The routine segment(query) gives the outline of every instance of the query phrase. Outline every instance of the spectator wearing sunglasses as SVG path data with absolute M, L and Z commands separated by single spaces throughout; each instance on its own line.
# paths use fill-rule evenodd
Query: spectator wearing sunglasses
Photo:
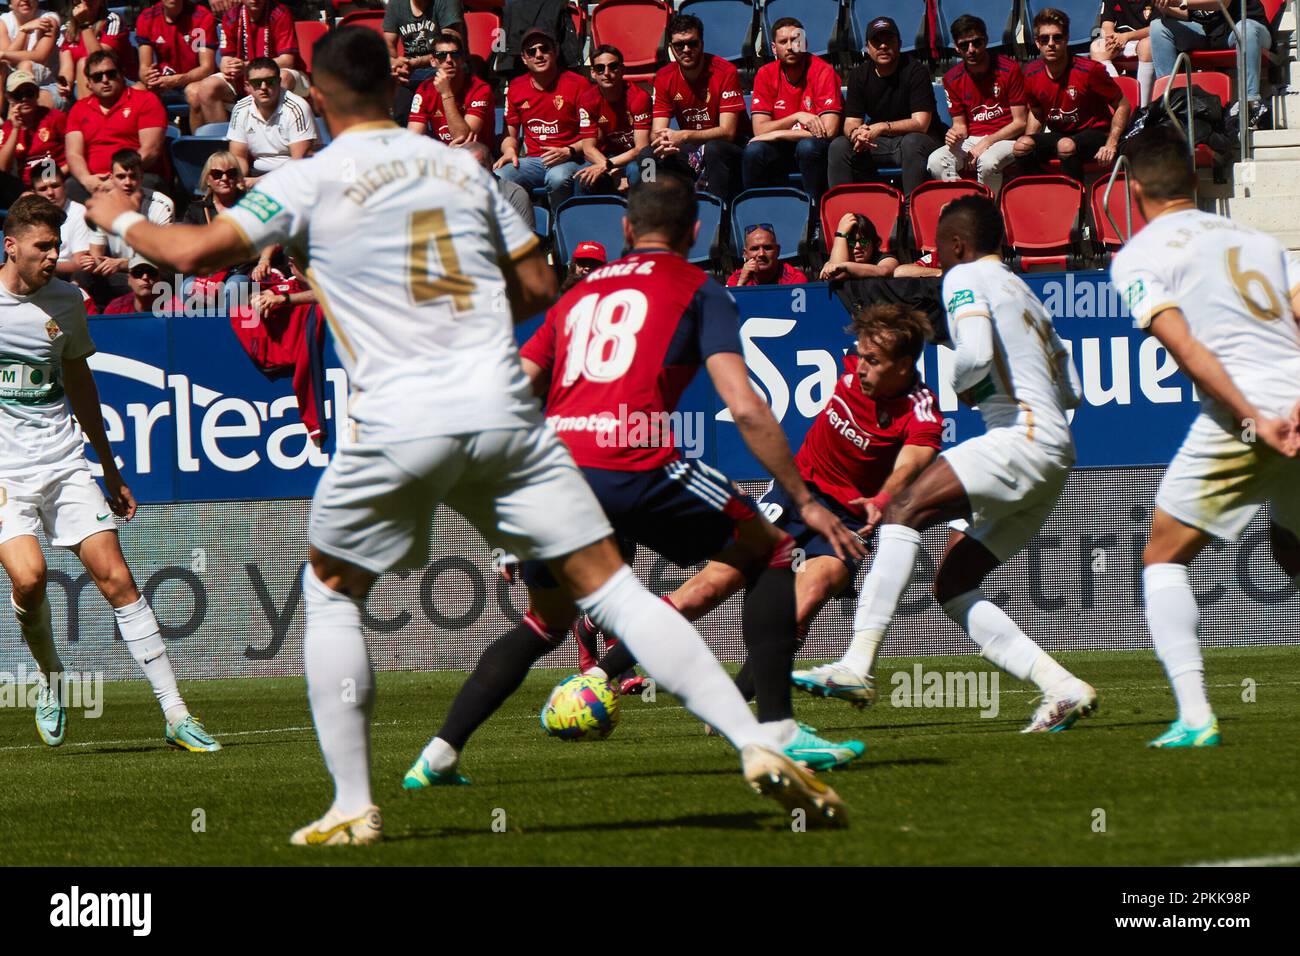
M 1065 174 L 1083 182 L 1085 162 L 1092 160 L 1106 167 L 1114 162 L 1118 143 L 1126 127 L 1131 107 L 1101 62 L 1072 55 L 1068 52 L 1069 18 L 1063 11 L 1051 7 L 1042 9 L 1033 19 L 1033 32 L 1041 57 L 1025 67 L 1024 79 L 1029 115 L 1026 133 L 1015 142 L 1014 153 L 1021 168 L 1030 173 L 1041 173 L 1043 161 L 1058 159 Z
M 153 190 L 164 186 L 164 130 L 167 123 L 166 111 L 160 99 L 150 91 L 127 86 L 115 54 L 108 50 L 100 50 L 85 58 L 85 72 L 92 94 L 74 103 L 67 116 L 66 157 L 73 179 L 68 182 L 69 196 L 83 202 L 97 186 L 111 175 L 114 156 L 122 149 L 139 153 L 143 164 L 143 183 Z
M 206 225 L 236 205 L 248 190 L 243 164 L 233 151 L 223 150 L 210 155 L 205 162 L 200 177 L 200 199 L 188 205 L 182 220 L 185 224 Z M 269 246 L 256 259 L 231 267 L 230 273 L 251 274 L 256 282 L 274 265 L 282 265 L 284 260 L 279 246 Z
M 501 157 L 493 167 L 500 178 L 517 183 L 528 190 L 545 187 L 552 212 L 574 189 L 573 177 L 594 143 L 596 134 L 592 120 L 594 89 L 581 75 L 560 69 L 555 36 L 546 30 L 534 27 L 523 36 L 523 56 L 528 73 L 512 80 L 508 87 L 505 119 L 506 133 L 501 144 Z
M 1022 73 L 1015 61 L 1006 56 L 990 54 L 987 47 L 987 28 L 980 18 L 963 14 L 952 23 L 954 45 L 962 61 L 945 74 L 943 83 L 953 121 L 943 146 L 931 154 L 928 161 L 929 174 L 935 179 L 958 180 L 963 172 L 973 167 L 980 182 L 996 195 L 1001 186 L 1005 167 L 1014 161 L 1014 142 L 1026 130 L 1027 110 Z
M 881 238 L 870 217 L 847 212 L 838 223 L 829 259 L 820 272 L 820 280 L 825 281 L 870 278 L 889 278 L 900 265 L 896 257 L 881 252 Z
M 464 16 L 461 0 L 388 0 L 383 18 L 382 31 L 389 53 L 392 72 L 397 84 L 393 115 L 400 124 L 410 113 L 413 99 L 421 85 L 433 77 L 438 66 L 434 46 L 446 32 L 451 32 L 463 38 L 465 34 Z
M 67 116 L 60 111 L 38 104 L 39 90 L 33 75 L 21 69 L 9 74 L 5 84 L 9 107 L 0 135 L 0 206 L 8 208 L 19 195 L 32 184 L 33 171 L 53 160 L 66 174 L 65 142 Z
M 465 58 L 462 39 L 457 33 L 447 31 L 435 41 L 433 56 L 436 68 L 430 77 L 420 84 L 406 115 L 407 126 L 411 131 L 432 136 L 451 146 L 461 146 L 472 141 L 484 142 L 491 149 L 495 142 L 495 98 L 491 86 L 471 72 Z
M 263 175 L 280 167 L 291 160 L 305 158 L 318 135 L 310 104 L 295 93 L 281 87 L 281 70 L 273 59 L 262 57 L 252 60 L 246 72 L 250 94 L 239 101 L 232 111 L 227 135 L 231 150 L 251 173 L 246 182 L 251 187 Z
M 728 202 L 741 190 L 743 151 L 739 143 L 747 114 L 737 69 L 727 61 L 703 50 L 704 25 L 698 18 L 688 14 L 675 14 L 669 22 L 670 45 L 675 61 L 656 71 L 651 146 L 638 160 L 673 161 L 676 166 L 684 159 L 705 190 Z M 680 128 L 675 131 L 668 126 L 674 117 Z
M 727 287 L 767 285 L 789 285 L 805 283 L 809 280 L 801 270 L 780 261 L 780 249 L 772 223 L 760 223 L 747 226 L 744 231 L 743 266 L 731 274 L 726 283 Z
M 588 154 L 589 163 L 575 175 L 579 194 L 616 192 L 627 189 L 626 168 L 650 143 L 652 100 L 645 90 L 624 80 L 624 56 L 617 47 L 602 43 L 592 53 L 592 72 L 599 98 L 593 98 L 593 121 L 597 136 L 592 150 Z
M 158 266 L 138 253 L 133 253 L 128 265 L 127 280 L 129 291 L 111 301 L 104 307 L 103 315 L 140 313 L 152 314 L 159 299 L 164 297 L 161 293 L 161 271 Z

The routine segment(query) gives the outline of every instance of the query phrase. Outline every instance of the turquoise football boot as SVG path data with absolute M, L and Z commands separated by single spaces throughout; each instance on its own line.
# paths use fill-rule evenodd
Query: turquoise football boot
M 193 752 L 215 752 L 221 750 L 221 745 L 206 730 L 201 722 L 192 715 L 188 715 L 176 725 L 167 724 L 165 734 L 167 744 L 173 748 Z
M 470 785 L 471 781 L 458 771 L 458 767 L 445 771 L 434 770 L 422 754 L 407 772 L 403 781 L 403 788 L 407 790 L 414 790 L 432 787 L 447 786 L 463 786 Z
M 36 728 L 41 739 L 47 746 L 56 747 L 64 742 L 66 730 L 66 711 L 59 698 L 59 694 L 48 685 L 42 682 L 39 686 L 34 708 Z
M 833 742 L 819 736 L 808 726 L 801 723 L 794 739 L 782 752 L 793 761 L 815 771 L 829 770 L 844 766 L 861 756 L 866 750 L 865 744 L 856 740 Z
M 1209 721 L 1200 728 L 1189 727 L 1180 719 L 1175 720 L 1165 732 L 1158 737 L 1148 742 L 1147 747 L 1159 749 L 1216 747 L 1222 742 L 1217 716 L 1211 715 Z

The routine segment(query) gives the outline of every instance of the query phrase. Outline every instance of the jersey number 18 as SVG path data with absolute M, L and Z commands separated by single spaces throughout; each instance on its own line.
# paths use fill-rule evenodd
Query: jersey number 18
M 581 376 L 592 382 L 612 382 L 625 374 L 631 366 L 636 350 L 636 335 L 645 323 L 648 307 L 646 296 L 637 289 L 621 289 L 603 296 L 595 293 L 583 297 L 570 309 L 565 319 L 565 331 L 569 338 L 562 384 L 569 387 Z

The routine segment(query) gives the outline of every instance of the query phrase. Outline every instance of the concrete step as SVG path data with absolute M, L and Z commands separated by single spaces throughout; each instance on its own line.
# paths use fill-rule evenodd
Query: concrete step
M 1288 129 L 1262 130 L 1255 132 L 1253 139 L 1257 152 L 1262 149 L 1270 149 L 1278 147 L 1287 147 L 1300 145 L 1300 128 L 1290 128 Z
M 1259 162 L 1273 162 L 1287 160 L 1300 160 L 1300 144 L 1296 145 L 1272 147 L 1261 147 L 1256 140 L 1255 160 Z
M 1285 196 L 1300 191 L 1300 160 L 1287 159 L 1267 162 L 1235 163 L 1233 174 L 1234 194 L 1235 198 L 1248 198 L 1256 196 Z
M 1274 234 L 1293 231 L 1300 225 L 1300 194 L 1281 195 L 1269 194 L 1249 197 L 1233 196 L 1226 199 L 1227 215 L 1242 224 Z

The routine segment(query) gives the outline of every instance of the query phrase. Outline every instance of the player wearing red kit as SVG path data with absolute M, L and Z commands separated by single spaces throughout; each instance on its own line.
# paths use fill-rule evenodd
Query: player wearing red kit
M 847 560 L 864 552 L 849 530 L 818 501 L 799 475 L 778 422 L 749 384 L 735 303 L 711 278 L 682 258 L 693 239 L 697 213 L 693 184 L 684 176 L 662 169 L 658 178 L 632 187 L 624 232 L 632 253 L 591 273 L 561 298 L 520 353 L 535 390 L 546 395 L 547 419 L 586 476 L 620 540 L 645 545 L 683 568 L 710 557 L 733 568 L 749 584 L 741 620 L 756 682 L 760 724 L 789 758 L 817 769 L 846 763 L 863 752 L 861 743 L 834 744 L 801 728 L 793 718 L 788 672 L 796 649 L 793 539 L 763 518 L 756 504 L 718 471 L 681 455 L 675 442 L 683 437 L 674 410 L 683 391 L 703 364 L 752 452 L 786 490 L 793 508 Z M 522 566 L 528 588 L 530 633 L 516 629 L 488 649 L 454 703 L 434 742 L 459 753 L 471 733 L 519 686 L 532 663 L 563 641 L 573 602 L 543 565 L 529 561 Z M 435 782 L 419 762 L 407 777 L 412 788 L 447 781 L 445 770 Z

